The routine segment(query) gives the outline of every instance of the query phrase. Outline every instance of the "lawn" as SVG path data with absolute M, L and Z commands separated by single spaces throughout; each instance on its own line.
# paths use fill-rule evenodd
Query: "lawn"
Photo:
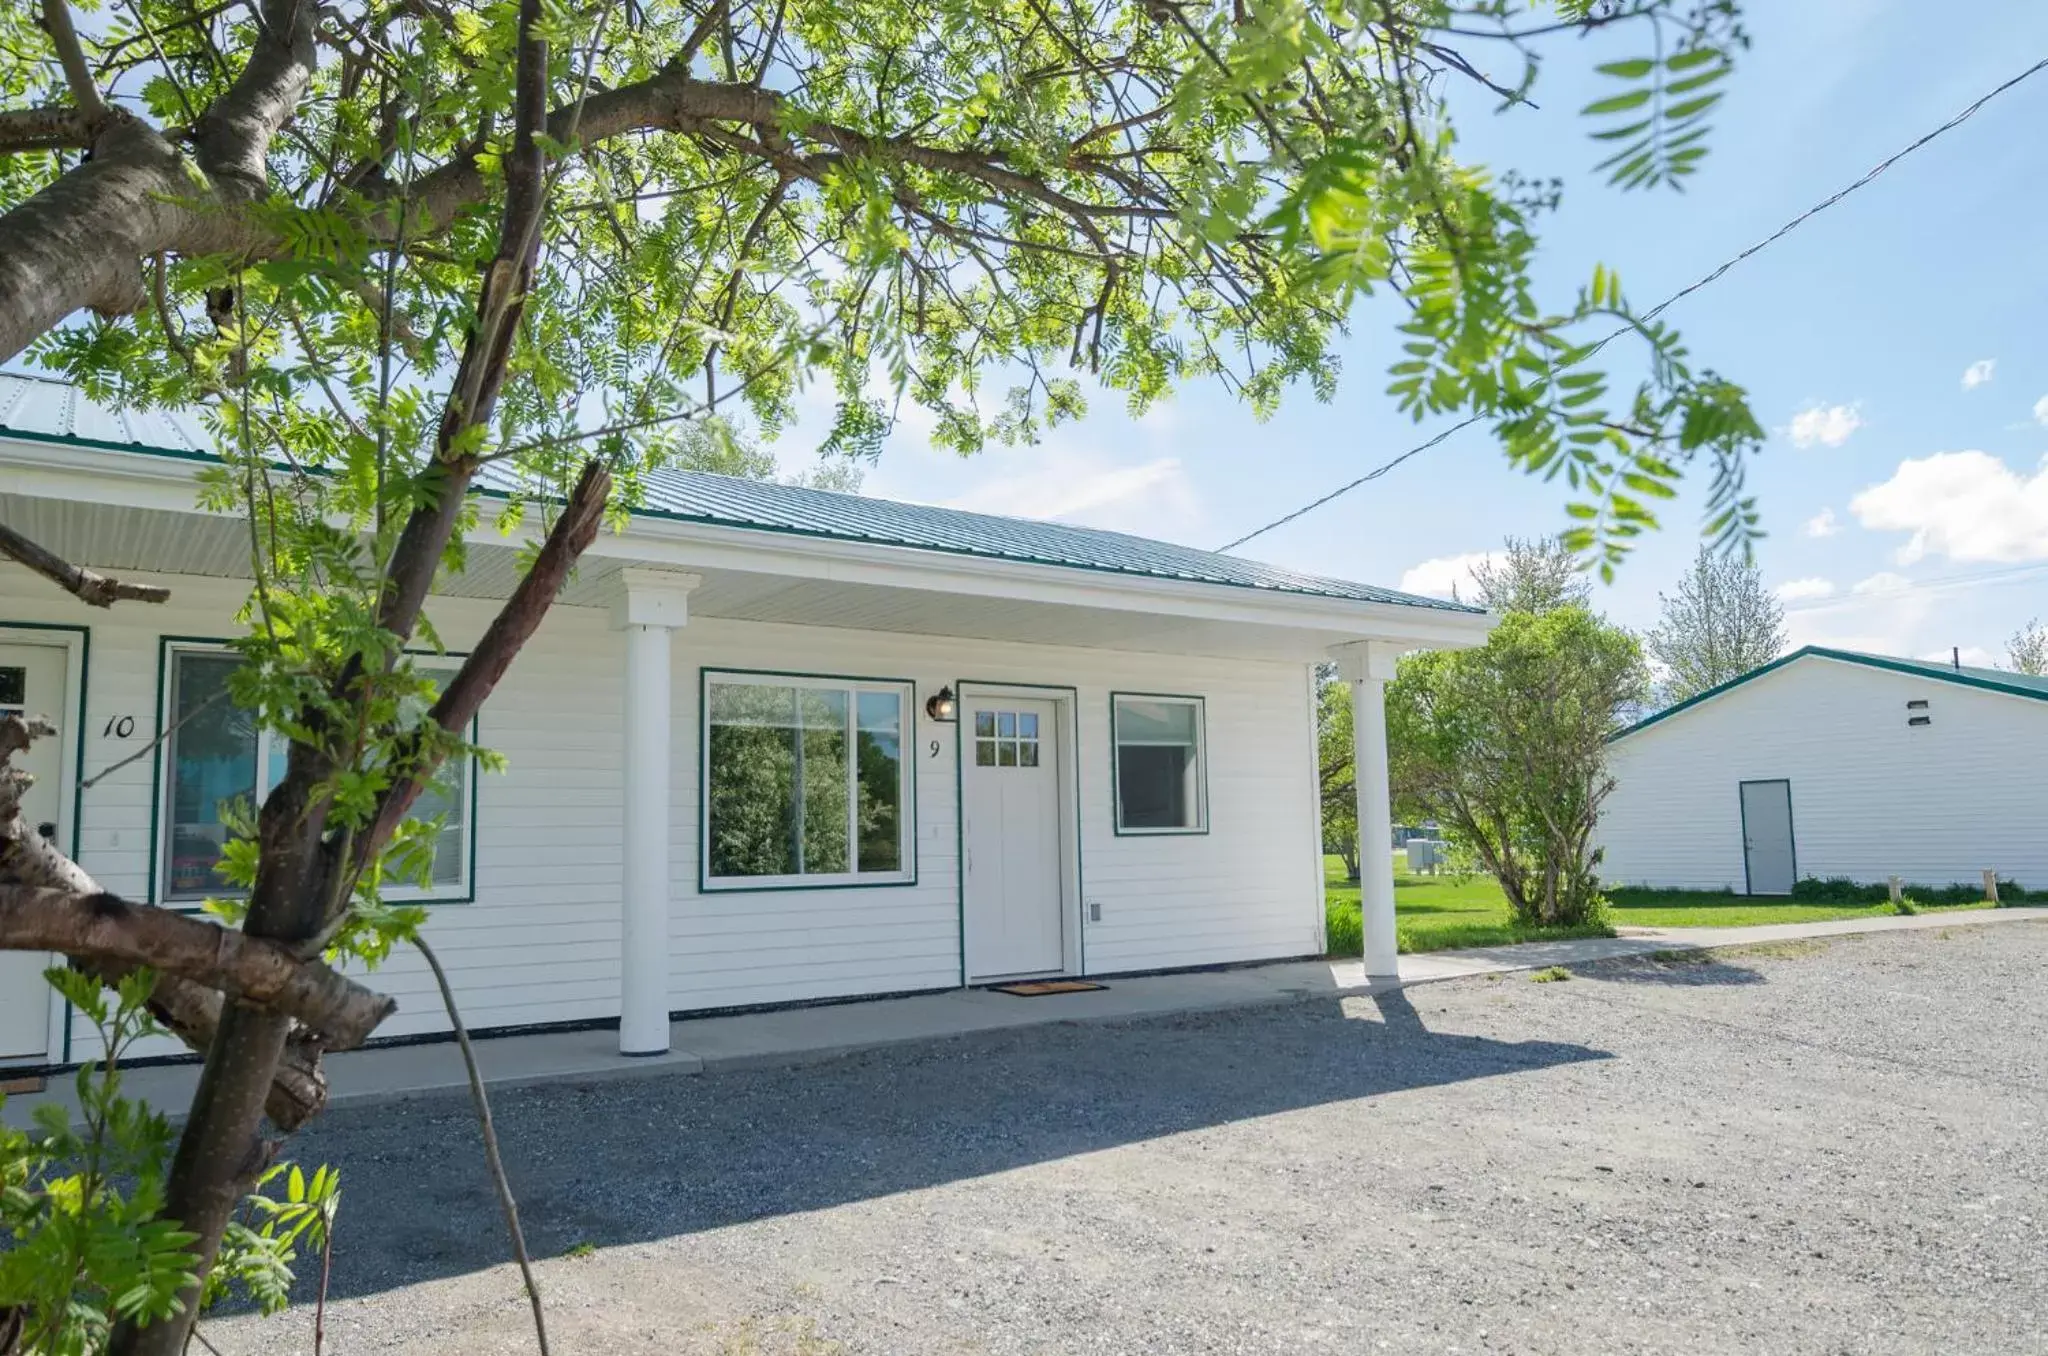
M 1408 953 L 1569 937 L 1612 935 L 1614 927 L 1730 927 L 1882 916 L 1893 912 L 1888 904 L 1809 903 L 1712 892 L 1610 890 L 1609 924 L 1566 929 L 1531 928 L 1514 923 L 1499 885 L 1489 876 L 1477 875 L 1464 879 L 1412 875 L 1396 870 L 1396 902 L 1399 949 Z M 1332 955 L 1357 956 L 1361 949 L 1358 885 L 1346 879 L 1341 858 L 1326 856 L 1328 950 Z M 1978 903 L 1923 910 L 1932 913 L 1989 906 Z

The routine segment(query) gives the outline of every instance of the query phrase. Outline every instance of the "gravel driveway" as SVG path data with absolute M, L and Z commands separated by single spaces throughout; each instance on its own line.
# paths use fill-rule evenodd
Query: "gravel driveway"
M 1522 976 L 1427 985 L 1390 1000 L 1325 1001 L 1115 1026 L 1062 1026 L 945 1041 L 801 1069 L 505 1091 L 495 1107 L 535 1253 L 556 1353 L 773 1354 L 1491 1352 L 2048 1353 L 2048 924 L 1863 937 L 1730 954 L 1714 962 L 1615 961 L 1548 984 Z M 345 1187 L 326 1351 L 472 1353 L 531 1350 L 531 1332 L 463 1098 L 334 1112 L 297 1145 L 300 1161 L 337 1163 Z M 203 1329 L 224 1354 L 310 1350 L 311 1307 L 277 1319 L 219 1318 Z

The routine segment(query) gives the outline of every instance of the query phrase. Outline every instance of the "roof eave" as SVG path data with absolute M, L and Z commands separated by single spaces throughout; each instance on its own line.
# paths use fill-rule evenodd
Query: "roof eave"
M 1325 634 L 1330 645 L 1358 639 L 1388 640 L 1414 648 L 1464 648 L 1483 644 L 1497 620 L 1487 613 L 1443 607 L 1361 600 L 1215 581 L 1182 579 L 1075 564 L 1037 562 L 748 526 L 718 524 L 637 511 L 623 533 L 601 535 L 590 549 L 593 555 L 678 567 L 702 567 L 1178 616 L 1220 622 L 1296 628 Z M 190 487 L 206 456 L 5 433 L 0 439 L 9 466 L 19 472 L 10 488 L 29 495 L 196 514 Z

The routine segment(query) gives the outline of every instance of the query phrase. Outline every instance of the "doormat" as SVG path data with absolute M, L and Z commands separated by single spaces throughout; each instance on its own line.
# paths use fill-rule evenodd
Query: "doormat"
M 1064 980 L 1028 981 L 992 986 L 992 991 L 1023 997 L 1034 997 L 1102 990 L 1106 989 L 1107 985 L 1079 980 Z

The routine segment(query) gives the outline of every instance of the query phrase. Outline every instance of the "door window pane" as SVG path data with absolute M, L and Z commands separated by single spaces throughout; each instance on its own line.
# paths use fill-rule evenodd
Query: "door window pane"
M 1124 831 L 1196 831 L 1206 828 L 1202 760 L 1202 724 L 1199 698 L 1117 697 L 1114 702 L 1113 720 L 1116 745 L 1117 827 Z

